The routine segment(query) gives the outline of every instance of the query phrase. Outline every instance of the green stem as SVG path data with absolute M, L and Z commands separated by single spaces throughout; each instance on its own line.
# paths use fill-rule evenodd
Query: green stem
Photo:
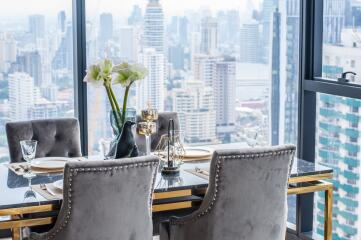
M 131 84 L 130 85 L 126 87 L 124 95 L 123 103 L 122 116 L 122 121 L 124 124 L 126 115 L 127 103 L 128 97 Z
M 111 86 L 110 88 L 110 92 L 114 102 L 116 109 L 120 115 L 120 113 L 121 113 L 119 105 L 116 98 L 113 90 Z
M 119 118 L 118 113 L 119 113 L 121 112 L 117 112 L 116 105 L 115 107 L 114 99 L 112 97 L 111 91 L 111 87 L 107 86 L 104 85 L 106 90 L 109 101 L 113 112 L 114 118 L 119 129 L 120 129 Z

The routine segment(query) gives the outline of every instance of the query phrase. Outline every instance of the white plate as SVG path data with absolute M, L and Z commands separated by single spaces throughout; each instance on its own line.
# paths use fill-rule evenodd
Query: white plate
M 31 166 L 36 168 L 51 169 L 57 169 L 64 168 L 67 162 L 72 160 L 71 158 L 59 157 L 47 157 L 45 158 L 39 158 L 35 159 L 31 162 Z
M 212 154 L 212 150 L 207 148 L 196 148 L 186 147 L 185 150 L 185 158 L 203 158 L 210 157 Z
M 59 180 L 53 183 L 53 185 L 54 187 L 60 190 L 63 190 L 63 180 Z

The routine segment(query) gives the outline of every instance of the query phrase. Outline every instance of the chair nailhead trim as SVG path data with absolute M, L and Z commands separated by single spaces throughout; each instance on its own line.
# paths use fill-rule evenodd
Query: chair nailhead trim
M 195 215 L 188 218 L 187 217 L 179 219 L 170 219 L 170 224 L 173 225 L 183 225 L 189 222 L 193 222 L 196 221 L 203 216 L 211 212 L 217 200 L 219 189 L 218 189 L 220 181 L 221 168 L 224 161 L 221 160 L 235 159 L 239 159 L 259 157 L 277 156 L 284 155 L 292 155 L 292 159 L 293 159 L 295 152 L 295 150 L 280 150 L 278 151 L 266 152 L 262 153 L 246 154 L 242 154 L 223 156 L 218 156 L 215 168 L 215 179 L 213 193 L 211 200 L 209 204 L 206 208 L 207 209 L 200 211 L 198 214 L 196 210 Z M 210 174 L 210 178 L 212 175 L 213 169 L 211 169 Z M 290 164 L 291 166 L 292 162 L 292 160 Z M 290 170 L 290 165 L 289 168 Z M 202 204 L 201 207 L 202 209 Z
M 93 173 L 102 172 L 112 171 L 115 169 L 131 168 L 144 167 L 150 167 L 148 166 L 156 167 L 158 166 L 158 162 L 146 162 L 148 163 L 143 163 L 129 164 L 121 166 L 117 166 L 105 168 L 73 168 L 69 169 L 69 188 L 68 188 L 66 201 L 67 203 L 66 207 L 64 211 L 66 211 L 66 215 L 64 220 L 60 225 L 59 227 L 56 227 L 49 232 L 44 235 L 46 240 L 50 240 L 55 238 L 58 233 L 64 229 L 67 225 L 71 216 L 72 211 L 72 191 L 73 191 L 71 182 L 73 181 L 73 177 L 78 174 L 76 173 L 79 172 L 95 172 Z M 151 209 L 152 201 L 152 188 L 153 188 L 156 176 L 156 171 L 155 174 L 153 174 L 151 182 L 152 182 L 150 193 L 149 209 Z

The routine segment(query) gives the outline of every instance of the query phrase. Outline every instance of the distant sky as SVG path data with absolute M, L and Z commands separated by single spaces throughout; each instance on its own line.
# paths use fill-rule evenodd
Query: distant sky
M 60 9 L 65 10 L 70 13 L 72 2 L 72 0 L 8 0 L 10 1 L 2 0 L 0 1 L 7 1 L 0 6 L 0 17 L 10 17 L 12 18 L 17 16 L 22 17 L 32 14 L 43 14 L 49 17 L 56 16 Z M 187 9 L 192 9 L 197 10 L 200 8 L 208 8 L 212 10 L 229 9 L 238 9 L 240 10 L 250 4 L 258 8 L 259 4 L 263 0 L 160 0 L 161 3 L 165 11 L 166 15 L 181 15 Z M 97 15 L 101 12 L 111 12 L 115 15 L 121 15 L 125 16 L 129 15 L 133 5 L 140 5 L 144 10 L 147 0 L 86 0 L 88 14 L 93 15 Z

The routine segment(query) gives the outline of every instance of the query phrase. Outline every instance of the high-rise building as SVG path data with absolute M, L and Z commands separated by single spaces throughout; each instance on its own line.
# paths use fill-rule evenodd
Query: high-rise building
M 271 35 L 273 27 L 274 26 L 272 22 L 273 14 L 276 8 L 278 8 L 278 1 L 280 0 L 264 0 L 262 4 L 262 19 L 261 17 L 262 31 L 261 39 L 262 47 L 262 53 L 261 51 L 262 57 L 262 61 L 267 63 L 267 62 L 272 59 L 269 59 L 269 49 L 271 49 L 270 43 L 274 37 Z
M 214 79 L 212 85 L 213 90 L 215 99 L 216 121 L 217 127 L 217 135 L 220 140 L 224 143 L 229 143 L 231 140 L 231 135 L 235 130 L 235 124 L 236 92 L 236 62 L 235 58 L 225 56 L 222 60 L 217 62 L 215 65 L 215 74 Z
M 280 129 L 280 143 L 297 143 L 298 123 L 298 105 L 299 73 L 299 41 L 300 9 L 300 0 L 289 0 L 285 2 L 286 6 L 286 14 L 282 15 L 283 17 L 281 21 L 285 21 L 287 30 L 287 34 L 284 34 L 286 43 L 282 45 L 281 54 L 281 58 L 285 56 L 285 64 L 281 66 L 281 72 L 286 71 L 285 82 L 281 81 L 281 91 L 282 89 L 281 95 L 285 98 L 281 100 L 281 107 L 284 109 L 281 111 L 280 126 L 284 127 L 284 129 Z
M 158 0 L 149 0 L 146 9 L 144 19 L 144 48 L 153 48 L 160 53 L 164 53 L 165 48 L 164 43 L 164 16 L 162 7 Z
M 217 134 L 220 139 L 225 142 L 229 142 L 231 133 L 234 132 L 235 115 L 236 81 L 236 63 L 235 59 L 227 56 L 223 57 L 219 56 L 205 55 L 197 55 L 194 57 L 193 70 L 193 74 L 195 79 L 200 81 L 207 86 L 212 88 L 214 94 L 215 100 Z
M 28 74 L 32 77 L 35 86 L 40 87 L 42 84 L 42 62 L 41 57 L 38 51 L 34 50 L 25 50 L 21 52 L 20 52 L 15 63 L 12 66 L 11 72 L 23 72 Z
M 361 239 L 361 224 L 360 213 L 361 209 L 360 205 L 361 199 L 359 194 L 361 181 L 360 180 L 361 168 L 359 163 L 361 157 L 359 148 L 361 141 L 360 132 L 361 126 L 359 121 L 361 110 L 361 100 L 319 93 L 317 97 L 317 101 L 318 105 L 317 109 L 316 154 L 316 162 L 333 169 L 335 173 L 333 179 L 334 191 L 333 212 L 338 213 L 333 216 L 333 239 Z M 353 71 L 361 69 L 361 41 L 355 33 L 354 29 L 343 29 L 341 36 L 341 44 L 336 45 L 332 44 L 324 44 L 323 49 L 323 76 L 337 79 L 343 71 Z M 322 194 L 317 194 L 315 199 L 316 205 L 315 218 L 317 221 L 315 225 L 317 233 L 323 234 L 323 223 L 321 218 L 324 207 L 324 199 Z M 355 42 L 360 44 L 355 46 Z M 354 81 L 360 81 L 354 78 Z
M 280 32 L 281 24 L 281 17 L 280 13 L 277 8 L 273 14 L 272 25 L 273 26 L 272 33 L 273 31 L 271 44 L 272 50 L 271 54 L 272 58 L 270 58 L 272 71 L 271 72 L 271 78 L 272 84 L 271 82 L 270 111 L 270 115 L 271 137 L 270 141 L 272 145 L 279 145 L 280 117 L 280 108 L 281 104 L 280 97 L 281 89 L 280 60 L 280 48 L 281 30 Z
M 154 108 L 158 109 L 160 111 L 164 111 L 165 91 L 165 62 L 164 55 L 158 52 L 152 48 L 146 48 L 140 55 L 140 60 L 143 65 L 148 69 L 148 73 L 147 77 L 143 80 L 137 82 L 137 99 L 138 97 L 137 105 L 137 109 L 145 109 L 149 105 Z
M 216 54 L 218 49 L 218 26 L 217 19 L 210 17 L 206 17 L 201 20 L 201 38 L 200 49 L 201 53 L 206 54 Z
M 66 15 L 65 11 L 62 11 L 58 13 L 58 18 L 57 27 L 60 32 L 62 32 L 62 33 L 66 31 Z
M 137 5 L 134 5 L 132 11 L 131 15 L 128 18 L 128 25 L 138 25 L 142 23 L 143 19 L 142 13 L 142 9 Z
M 240 53 L 240 62 L 255 63 L 260 62 L 260 58 L 259 29 L 259 24 L 254 20 L 250 20 L 250 22 L 242 24 L 241 28 L 240 29 L 239 39 Z
M 186 144 L 206 144 L 215 143 L 216 139 L 216 112 L 214 108 L 214 98 L 213 89 L 204 85 L 201 81 L 187 81 L 182 88 L 172 90 L 173 107 L 173 111 L 176 111 L 179 115 L 181 128 L 184 132 L 184 136 Z
M 139 29 L 135 26 L 129 27 L 131 26 L 120 27 L 120 34 L 119 41 L 120 39 L 119 47 L 120 47 L 119 51 L 120 57 L 122 61 L 137 62 L 138 60 L 137 58 L 140 51 L 140 33 Z
M 346 1 L 344 0 L 324 0 L 323 3 L 323 39 L 324 43 L 328 43 L 335 44 L 340 43 L 341 39 L 341 32 L 344 26 L 345 22 L 345 14 L 346 4 L 345 6 Z
M 69 25 L 66 27 L 66 31 L 65 34 L 61 39 L 59 46 L 52 60 L 52 68 L 55 69 L 67 69 L 71 71 L 73 68 L 73 46 L 72 31 L 72 27 L 73 26 Z
M 25 120 L 29 118 L 29 110 L 33 107 L 37 97 L 36 89 L 33 78 L 26 73 L 15 72 L 17 73 L 10 74 L 8 78 L 9 94 L 10 118 L 13 120 Z
M 45 34 L 45 19 L 44 15 L 32 15 L 30 16 L 29 17 L 29 32 L 31 36 L 31 41 L 36 44 L 36 40 L 40 38 L 44 38 Z
M 184 47 L 180 44 L 178 44 L 174 46 L 169 46 L 168 51 L 168 59 L 173 69 L 178 70 L 184 69 L 184 65 L 185 57 Z
M 113 36 L 113 17 L 111 13 L 103 13 L 100 15 L 99 34 L 98 36 L 99 40 L 99 46 L 100 46 L 99 50 L 102 51 L 103 51 L 105 47 L 109 40 L 111 40 Z

